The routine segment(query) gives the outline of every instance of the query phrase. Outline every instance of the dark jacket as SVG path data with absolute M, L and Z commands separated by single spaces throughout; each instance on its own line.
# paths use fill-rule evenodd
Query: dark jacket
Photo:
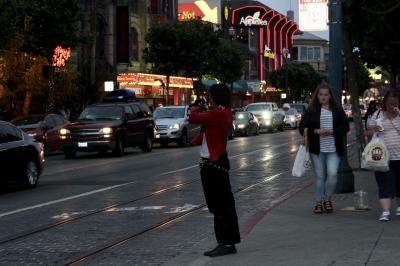
M 320 106 L 316 112 L 312 112 L 308 109 L 302 118 L 299 129 L 301 135 L 303 135 L 304 129 L 308 127 L 309 148 L 309 152 L 315 154 L 320 154 L 320 136 L 314 133 L 314 129 L 320 129 L 320 122 L 321 108 Z M 341 107 L 340 110 L 333 113 L 333 134 L 335 141 L 336 150 L 339 156 L 343 156 L 344 152 L 344 136 L 348 133 L 350 129 L 348 119 L 343 109 Z

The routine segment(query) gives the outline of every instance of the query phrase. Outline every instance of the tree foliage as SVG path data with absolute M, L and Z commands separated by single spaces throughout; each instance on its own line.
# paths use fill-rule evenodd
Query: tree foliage
M 240 79 L 244 63 L 239 51 L 230 44 L 223 42 L 220 38 L 220 32 L 214 30 L 214 26 L 210 23 L 197 20 L 185 22 L 177 22 L 158 24 L 153 24 L 145 38 L 148 46 L 144 51 L 144 60 L 152 65 L 152 72 L 167 75 L 181 75 L 196 78 L 200 80 L 204 75 L 209 74 L 223 82 L 231 82 Z
M 323 78 L 310 64 L 306 63 L 294 62 L 290 62 L 287 69 L 288 73 L 288 91 L 286 92 L 290 98 L 295 99 L 303 99 L 304 101 L 304 96 L 312 92 L 321 82 Z M 281 68 L 270 73 L 270 81 L 272 85 L 278 88 L 285 88 L 285 68 Z
M 361 59 L 363 63 L 367 63 L 369 67 L 380 66 L 389 72 L 391 76 L 392 89 L 396 87 L 396 78 L 400 72 L 400 50 L 398 49 L 400 42 L 400 24 L 398 19 L 400 15 L 400 6 L 398 0 L 387 0 L 383 1 L 367 0 L 362 1 L 352 0 L 344 0 L 342 4 L 343 6 L 343 25 L 345 33 L 347 31 L 353 51 L 357 57 Z

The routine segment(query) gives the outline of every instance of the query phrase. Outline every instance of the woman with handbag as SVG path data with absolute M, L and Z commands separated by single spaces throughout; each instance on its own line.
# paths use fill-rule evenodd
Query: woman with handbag
M 226 148 L 227 144 L 228 131 L 232 124 L 233 120 L 233 116 L 230 107 L 230 89 L 225 85 L 221 84 L 217 84 L 210 87 L 210 103 L 212 107 L 211 111 L 204 112 L 201 107 L 195 106 L 191 106 L 189 121 L 190 123 L 202 125 L 203 132 L 197 140 L 202 144 L 200 154 L 200 173 L 205 197 L 208 209 L 214 216 L 214 226 L 215 234 L 218 245 L 214 249 L 204 253 L 205 256 L 213 257 L 226 255 L 236 253 L 235 244 L 240 243 L 240 235 L 234 197 L 231 188 L 228 170 L 230 169 L 229 161 Z
M 383 139 L 386 146 L 389 152 L 389 158 L 390 160 L 388 172 L 375 172 L 375 176 L 379 192 L 379 199 L 382 210 L 381 216 L 379 218 L 380 221 L 390 221 L 390 216 L 391 200 L 396 197 L 398 206 L 396 210 L 396 216 L 400 216 L 400 130 L 399 101 L 399 94 L 394 91 L 388 91 L 385 95 L 382 104 L 382 109 L 375 112 L 371 117 L 369 123 L 369 131 L 366 133 L 370 136 L 375 132 L 379 132 L 379 134 Z
M 309 150 L 315 174 L 315 198 L 316 202 L 313 213 L 320 214 L 324 212 L 329 213 L 333 212 L 332 198 L 337 182 L 337 174 L 340 158 L 344 153 L 344 145 L 343 141 L 344 137 L 349 131 L 349 123 L 346 115 L 342 108 L 337 104 L 332 95 L 331 89 L 323 82 L 314 92 L 309 107 L 305 114 L 302 118 L 299 129 L 302 136 L 306 128 L 308 129 L 307 134 L 309 142 Z

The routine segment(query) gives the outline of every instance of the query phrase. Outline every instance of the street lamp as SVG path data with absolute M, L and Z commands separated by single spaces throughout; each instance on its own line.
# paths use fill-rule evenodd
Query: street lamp
M 290 100 L 290 92 L 288 90 L 288 59 L 290 59 L 290 54 L 289 49 L 285 48 L 283 48 L 283 52 L 285 67 L 285 86 L 284 91 L 288 93 Z

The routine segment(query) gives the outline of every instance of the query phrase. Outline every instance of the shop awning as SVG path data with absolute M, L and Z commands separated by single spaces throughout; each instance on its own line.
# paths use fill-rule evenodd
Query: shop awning
M 245 81 L 236 81 L 232 83 L 233 87 L 233 92 L 246 92 L 248 89 L 247 82 Z M 218 81 L 214 80 L 203 79 L 202 82 L 203 85 L 207 88 L 211 87 L 213 85 L 217 84 L 217 82 Z M 230 88 L 231 88 L 231 84 L 225 84 Z

